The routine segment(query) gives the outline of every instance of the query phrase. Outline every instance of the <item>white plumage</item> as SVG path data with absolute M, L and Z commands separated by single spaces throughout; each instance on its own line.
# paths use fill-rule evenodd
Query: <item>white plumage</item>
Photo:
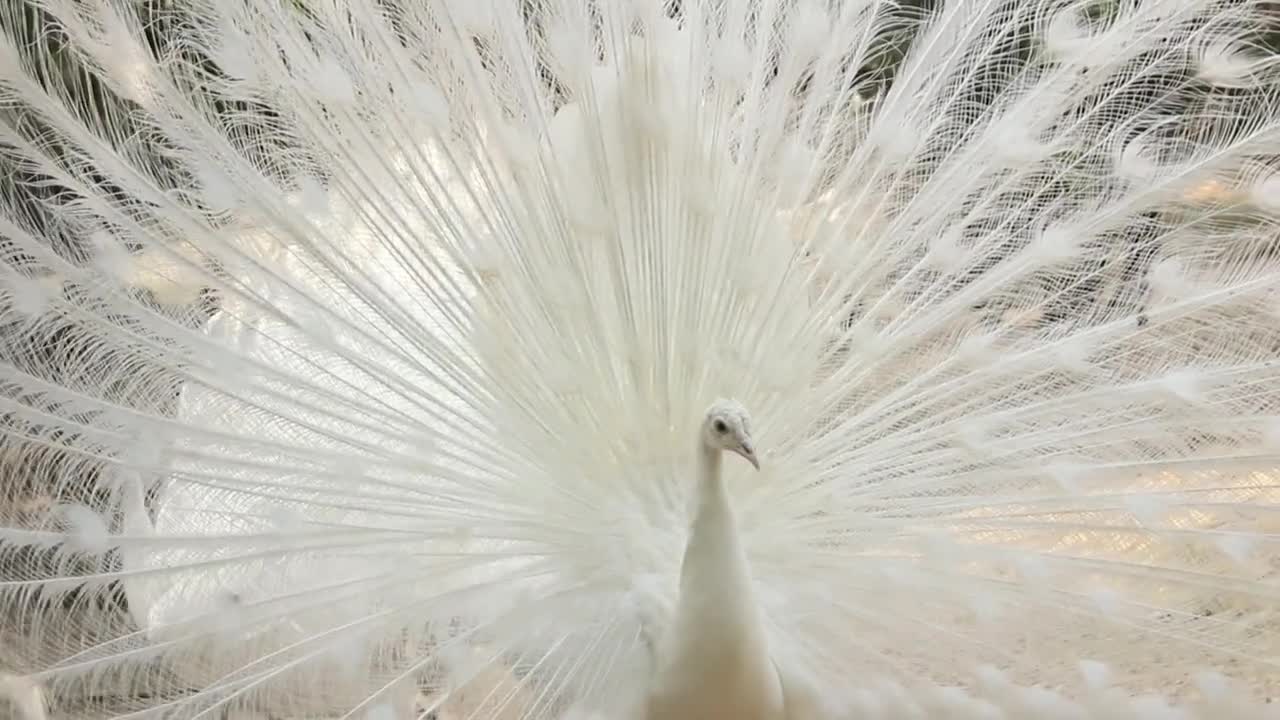
M 722 468 L 724 451 L 740 454 L 759 470 L 747 412 L 736 403 L 720 400 L 709 409 L 695 442 L 697 474 L 692 495 L 693 514 L 687 546 L 682 560 L 678 601 L 667 630 L 655 648 L 653 676 L 646 693 L 645 717 L 651 720 L 680 717 L 734 717 L 755 720 L 780 720 L 788 716 L 781 681 L 776 672 L 753 589 L 749 562 L 740 545 L 737 523 Z
M 39 699 L 52 717 L 689 718 L 1271 718 L 1280 665 L 1276 539 L 1280 533 L 1280 19 L 1266 0 L 953 0 L 932 6 L 876 0 L 529 0 L 520 3 L 382 0 L 95 2 L 28 0 L 0 9 L 0 394 L 5 432 L 0 451 L 0 665 L 26 708 Z M 759 462 L 717 465 L 724 448 Z

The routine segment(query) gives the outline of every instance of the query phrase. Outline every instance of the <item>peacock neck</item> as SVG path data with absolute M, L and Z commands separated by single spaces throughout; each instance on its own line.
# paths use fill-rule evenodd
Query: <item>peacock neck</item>
M 695 488 L 695 513 L 693 526 L 696 531 L 702 517 L 719 522 L 726 520 L 730 523 L 735 523 L 722 472 L 723 456 L 722 451 L 702 443 L 697 450 L 698 465 L 697 484 Z
M 696 635 L 706 641 L 709 634 L 719 634 L 714 643 L 726 650 L 756 641 L 758 620 L 754 603 L 748 562 L 739 540 L 736 519 L 721 470 L 722 454 L 720 450 L 700 444 L 698 451 L 698 475 L 694 498 L 694 514 L 681 570 L 680 620 L 687 628 L 698 628 Z
M 777 720 L 784 717 L 780 684 L 770 654 L 760 612 L 755 603 L 748 563 L 739 541 L 735 516 L 721 469 L 721 450 L 699 446 L 696 454 L 698 473 L 693 497 L 694 513 L 682 566 L 679 601 L 659 656 L 658 671 L 647 699 L 646 720 L 697 720 L 732 717 L 747 720 Z

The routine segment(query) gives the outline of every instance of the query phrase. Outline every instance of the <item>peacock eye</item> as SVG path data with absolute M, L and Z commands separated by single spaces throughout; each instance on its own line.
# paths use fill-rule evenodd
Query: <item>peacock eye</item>
M 727 432 L 728 428 L 725 422 L 721 420 L 715 420 L 713 426 L 714 430 L 718 433 L 722 434 Z

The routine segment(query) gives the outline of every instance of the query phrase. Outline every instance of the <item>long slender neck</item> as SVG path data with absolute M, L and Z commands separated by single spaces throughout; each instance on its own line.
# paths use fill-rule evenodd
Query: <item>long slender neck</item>
M 682 569 L 682 583 L 697 582 L 702 576 L 700 562 L 712 561 L 719 572 L 741 561 L 745 565 L 745 558 L 738 543 L 736 519 L 726 488 L 722 472 L 722 452 L 701 442 L 697 449 L 697 475 L 694 490 L 694 514 Z
M 722 452 L 700 443 L 697 451 L 698 473 L 694 499 L 695 511 L 682 565 L 677 622 L 688 628 L 697 628 L 696 636 L 704 643 L 712 636 L 726 650 L 758 641 L 759 621 L 754 599 L 748 562 L 739 541 L 736 521 L 721 472 Z
M 721 451 L 700 445 L 697 451 L 698 474 L 694 497 L 695 511 L 683 562 L 679 600 L 656 666 L 657 673 L 647 699 L 646 720 L 698 720 L 733 717 L 760 720 L 779 720 L 784 717 L 782 692 L 754 596 L 747 559 L 739 542 L 735 517 L 721 473 Z

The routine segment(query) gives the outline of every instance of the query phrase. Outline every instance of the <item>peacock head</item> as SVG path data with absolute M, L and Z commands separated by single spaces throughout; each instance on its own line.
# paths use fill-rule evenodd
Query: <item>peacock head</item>
M 718 400 L 707 411 L 702 430 L 703 440 L 708 447 L 738 454 L 749 462 L 758 470 L 760 467 L 750 429 L 750 419 L 744 407 L 735 401 L 729 400 Z

